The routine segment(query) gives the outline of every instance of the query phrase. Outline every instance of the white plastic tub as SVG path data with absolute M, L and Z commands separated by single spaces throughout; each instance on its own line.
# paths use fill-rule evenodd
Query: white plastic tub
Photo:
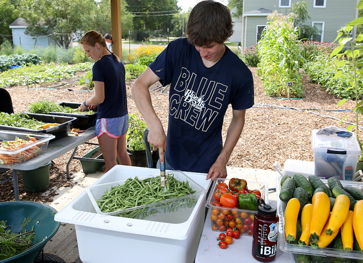
M 80 258 L 83 263 L 124 262 L 157 262 L 178 263 L 193 262 L 196 254 L 204 223 L 206 192 L 201 194 L 194 208 L 157 216 L 148 220 L 134 219 L 98 214 L 95 210 L 87 193 L 83 192 L 63 209 L 55 215 L 55 221 L 75 224 L 78 247 Z M 117 165 L 99 179 L 93 185 L 103 184 L 132 178 L 159 174 L 157 169 Z M 208 189 L 211 180 L 206 180 L 206 173 L 184 173 L 204 189 Z M 177 171 L 166 171 L 172 173 L 177 173 Z

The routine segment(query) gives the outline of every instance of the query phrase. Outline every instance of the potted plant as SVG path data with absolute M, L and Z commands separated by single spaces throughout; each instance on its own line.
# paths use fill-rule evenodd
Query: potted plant
M 350 132 L 355 127 L 358 142 L 361 150 L 363 149 L 363 145 L 360 139 L 359 130 L 359 118 L 363 111 L 362 88 L 363 65 L 362 50 L 363 34 L 359 34 L 355 39 L 350 34 L 354 27 L 354 26 L 363 25 L 363 16 L 348 23 L 346 27 L 338 31 L 338 35 L 334 42 L 339 40 L 339 45 L 333 51 L 330 56 L 336 56 L 342 59 L 337 64 L 339 69 L 333 78 L 338 78 L 344 74 L 347 74 L 351 76 L 350 89 L 354 90 L 352 96 L 355 101 L 355 107 L 352 109 L 355 113 L 356 123 L 347 127 Z M 363 170 L 363 155 L 361 154 L 358 158 L 357 169 L 355 170 Z M 363 0 L 360 0 L 356 8 L 359 9 L 363 9 Z M 348 99 L 343 99 L 338 103 L 338 107 L 344 104 Z M 341 51 L 345 49 L 342 53 Z
M 144 133 L 147 128 L 146 123 L 142 119 L 138 117 L 133 112 L 129 116 L 129 127 L 127 135 L 127 148 L 131 159 L 131 163 L 133 166 L 148 167 L 147 163 L 146 154 L 145 148 Z

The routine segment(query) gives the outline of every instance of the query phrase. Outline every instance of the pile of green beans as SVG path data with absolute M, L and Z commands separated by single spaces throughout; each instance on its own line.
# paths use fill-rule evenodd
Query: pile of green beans
M 142 206 L 140 209 L 136 209 L 118 214 L 116 215 L 119 216 L 133 218 L 142 218 L 158 212 L 154 209 L 161 210 L 160 209 L 169 211 L 174 210 L 178 207 L 194 205 L 196 201 L 194 197 L 189 200 L 178 200 L 178 203 L 170 204 L 166 204 L 162 207 L 152 208 L 155 211 L 151 211 L 146 205 L 193 194 L 195 192 L 190 186 L 188 181 L 179 181 L 174 178 L 173 174 L 166 174 L 167 180 L 166 192 L 164 187 L 161 186 L 160 180 L 160 176 L 148 178 L 141 180 L 137 177 L 128 179 L 121 185 L 114 186 L 108 191 L 106 190 L 101 199 L 97 200 L 97 203 L 100 209 L 103 213 L 107 213 Z

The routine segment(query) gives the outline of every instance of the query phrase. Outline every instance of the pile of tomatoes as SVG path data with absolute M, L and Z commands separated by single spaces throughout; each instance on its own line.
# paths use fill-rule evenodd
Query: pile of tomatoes
M 215 187 L 214 195 L 211 201 L 214 206 L 211 212 L 211 216 L 212 230 L 216 231 L 220 231 L 224 232 L 228 229 L 237 230 L 241 234 L 246 232 L 247 234 L 252 235 L 253 231 L 254 223 L 254 212 L 247 212 L 243 210 L 238 208 L 238 198 L 240 194 L 254 193 L 257 198 L 261 198 L 261 193 L 257 190 L 252 190 L 252 191 L 247 188 L 247 182 L 238 192 L 231 190 L 229 186 L 226 183 L 222 182 Z M 225 195 L 226 192 L 229 195 Z
M 239 239 L 240 237 L 240 231 L 236 230 L 237 229 L 233 230 L 233 228 L 228 228 L 226 231 L 226 233 L 220 233 L 218 238 L 216 239 L 220 241 L 219 242 L 218 244 L 221 249 L 226 249 L 228 246 L 229 245 L 233 243 L 233 239 Z

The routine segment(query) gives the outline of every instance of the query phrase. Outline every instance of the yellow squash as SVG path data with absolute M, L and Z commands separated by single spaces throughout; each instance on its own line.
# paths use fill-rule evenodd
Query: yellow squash
M 318 192 L 313 195 L 312 202 L 312 215 L 310 225 L 310 237 L 309 235 L 310 244 L 315 244 L 319 241 L 319 237 L 329 217 L 330 213 L 330 201 L 328 195 L 324 192 Z
M 353 230 L 353 211 L 349 211 L 348 217 L 347 218 L 343 224 L 341 228 L 341 234 L 343 246 L 343 249 L 348 250 L 353 250 L 354 235 Z
M 361 250 L 363 249 L 363 200 L 358 200 L 360 201 L 357 201 L 354 207 L 353 218 L 353 225 L 354 233 L 358 243 Z
M 350 203 L 350 199 L 345 195 L 341 194 L 341 195 L 337 196 L 329 219 L 328 224 L 325 231 L 326 234 L 330 235 L 335 231 L 339 229 L 343 224 L 348 216 L 349 212 Z
M 302 234 L 301 235 L 298 243 L 302 245 L 309 245 L 310 227 L 311 218 L 312 212 L 312 204 L 306 204 L 303 209 L 301 215 Z
M 285 212 L 284 218 L 285 222 L 285 237 L 287 242 L 291 243 L 295 241 L 296 237 L 297 225 L 297 221 L 300 209 L 300 203 L 298 199 L 296 198 L 292 198 L 288 201 L 287 206 Z
M 332 235 L 329 235 L 324 231 L 328 229 L 327 228 L 328 224 L 326 224 L 326 225 L 321 233 L 319 237 L 319 239 L 316 244 L 312 245 L 314 246 L 317 246 L 323 248 L 328 246 L 334 239 L 337 235 L 339 233 L 340 229 L 338 229 L 331 234 Z

